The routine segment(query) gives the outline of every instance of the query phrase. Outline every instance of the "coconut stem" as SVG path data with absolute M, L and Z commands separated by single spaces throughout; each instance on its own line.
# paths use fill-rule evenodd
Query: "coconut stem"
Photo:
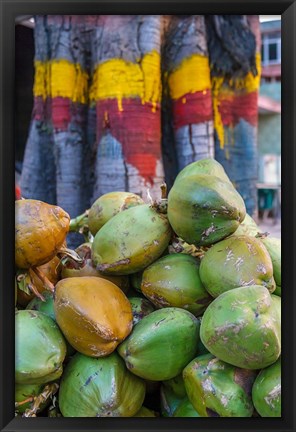
M 19 402 L 15 402 L 15 408 L 17 408 L 27 403 L 32 402 L 34 401 L 34 397 L 32 396 L 24 400 Z
M 267 232 L 262 233 L 258 232 L 255 237 L 261 239 L 263 239 L 269 236 L 270 234 L 271 233 Z
M 46 385 L 42 393 L 36 397 L 33 398 L 33 402 L 32 407 L 27 409 L 23 415 L 23 417 L 36 417 L 36 413 L 37 413 L 41 405 L 50 397 L 56 393 L 59 387 L 57 383 L 54 383 Z M 30 397 L 28 401 L 31 399 Z
M 42 301 L 45 302 L 45 298 L 42 295 L 37 289 L 34 284 L 30 283 L 28 286 L 30 290 L 34 293 L 34 295 Z M 29 271 L 30 273 L 30 270 Z
M 89 231 L 88 224 L 88 218 L 89 210 L 86 210 L 84 213 L 70 220 L 70 224 L 69 229 L 70 232 L 78 232 L 82 234 Z
M 196 258 L 202 259 L 209 247 L 205 246 L 196 247 L 198 246 L 196 246 L 185 242 L 179 238 L 175 238 L 172 243 L 169 247 L 169 253 L 183 253 L 188 254 Z
M 34 293 L 36 297 L 40 298 L 43 301 L 45 301 L 44 297 L 39 292 L 35 286 L 32 282 L 33 279 L 31 269 L 27 271 L 22 273 L 18 270 L 16 277 L 16 281 L 18 289 L 19 289 L 28 295 L 30 295 Z
M 83 264 L 83 258 L 82 258 L 73 250 L 63 247 L 61 248 L 60 248 L 57 254 L 58 256 L 62 258 L 66 256 L 69 257 L 76 262 L 81 264 L 82 262 Z
M 167 187 L 166 183 L 162 183 L 160 186 L 161 190 L 161 198 L 162 200 L 167 199 Z
M 167 195 L 167 187 L 166 183 L 162 183 L 160 186 L 161 190 L 161 198 L 160 200 L 156 200 L 153 202 L 152 202 L 151 206 L 156 212 L 164 214 L 167 214 L 167 208 L 168 204 Z
M 33 267 L 29 270 L 32 270 L 41 281 L 46 289 L 53 293 L 54 291 L 54 286 L 39 268 L 35 267 Z M 44 302 L 44 299 L 43 300 Z

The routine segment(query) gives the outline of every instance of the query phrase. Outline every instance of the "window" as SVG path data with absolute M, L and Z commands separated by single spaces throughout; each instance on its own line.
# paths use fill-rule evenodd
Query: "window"
M 275 33 L 263 34 L 262 36 L 262 40 L 261 55 L 262 63 L 264 66 L 268 65 L 277 64 L 281 63 L 281 36 L 280 32 L 273 32 Z

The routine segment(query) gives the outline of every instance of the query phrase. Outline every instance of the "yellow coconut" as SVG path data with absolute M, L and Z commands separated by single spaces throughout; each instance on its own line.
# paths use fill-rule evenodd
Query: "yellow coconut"
M 56 255 L 64 242 L 69 229 L 70 217 L 62 208 L 36 200 L 26 199 L 28 200 L 17 200 L 15 203 L 15 262 L 16 266 L 23 269 L 27 269 L 31 267 L 39 266 L 48 262 Z
M 57 322 L 67 340 L 77 351 L 88 356 L 97 357 L 106 356 L 115 350 L 118 345 L 128 336 L 132 329 L 132 324 L 133 318 L 131 305 L 127 298 L 120 288 L 108 280 L 97 277 L 72 277 L 60 280 L 57 284 L 55 290 L 54 308 Z

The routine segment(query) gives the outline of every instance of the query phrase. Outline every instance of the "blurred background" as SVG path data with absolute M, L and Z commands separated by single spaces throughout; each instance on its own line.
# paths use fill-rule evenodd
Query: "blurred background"
M 258 222 L 262 230 L 270 232 L 275 237 L 281 237 L 281 86 L 281 17 L 273 15 L 258 17 L 260 35 L 255 35 L 254 24 L 249 20 L 248 26 L 254 32 L 261 57 L 260 84 L 256 101 L 258 120 L 255 130 L 256 159 L 253 154 L 249 158 L 247 150 L 241 157 L 241 167 L 239 162 L 234 166 L 229 163 L 233 157 L 233 144 L 227 138 L 232 132 L 234 137 L 241 133 L 236 124 L 226 125 L 222 115 L 225 142 L 222 146 L 216 119 L 209 120 L 207 127 L 213 127 L 214 133 L 208 132 L 207 143 L 208 149 L 204 156 L 217 158 L 240 191 L 248 203 L 248 211 Z M 26 149 L 37 138 L 32 136 L 32 127 L 36 112 L 36 98 L 34 93 L 36 86 L 36 47 L 39 55 L 42 50 L 36 41 L 36 17 L 20 16 L 16 18 L 15 35 L 15 117 L 15 149 L 16 195 L 40 199 L 40 195 L 35 197 L 26 195 L 27 184 L 34 182 L 35 171 L 30 169 L 30 177 L 26 174 L 23 187 L 21 181 Z M 179 147 L 186 148 L 186 141 L 180 141 L 180 129 L 176 131 L 176 118 L 173 126 L 165 126 L 171 122 L 166 122 L 167 112 L 176 113 L 172 88 L 168 87 L 173 101 L 169 101 L 167 111 L 162 105 L 160 109 L 162 116 L 161 126 L 163 139 L 162 146 L 165 176 L 169 186 L 177 172 L 186 164 L 194 160 L 186 159 Z M 208 48 L 203 48 L 203 55 L 209 55 L 210 61 L 215 67 L 215 46 L 225 38 L 229 29 L 240 37 L 246 30 L 246 20 L 243 19 L 231 22 L 219 20 L 219 15 L 217 20 L 205 20 L 208 33 L 211 37 L 211 29 L 215 29 L 216 39 L 208 36 Z M 164 17 L 164 31 L 168 32 L 167 53 L 161 66 L 166 69 L 167 74 L 172 76 L 178 57 L 170 37 L 182 30 L 182 37 L 187 34 L 189 43 L 194 36 L 193 26 L 195 22 L 188 17 L 186 22 L 169 22 L 169 18 Z M 97 195 L 107 192 L 97 180 L 91 180 L 98 175 L 94 166 L 94 173 L 89 173 L 92 190 L 93 195 L 85 201 L 84 207 Z M 236 174 L 237 170 L 244 170 L 248 173 L 248 168 L 256 173 L 251 175 L 247 189 L 245 177 Z M 68 210 L 73 218 L 82 209 L 70 208 Z M 244 76 L 255 68 L 250 59 Z M 142 176 L 129 176 L 130 185 L 133 180 L 142 182 Z M 217 88 L 212 83 L 213 107 L 215 112 L 215 92 Z M 153 189 L 152 178 L 143 176 L 150 179 L 142 184 Z M 164 141 L 174 141 L 174 154 Z M 105 118 L 104 128 L 108 131 L 109 119 Z M 71 40 L 76 50 L 80 42 Z M 38 37 L 40 37 L 43 25 L 39 24 Z M 116 170 L 116 165 L 108 167 L 108 171 Z M 204 157 L 202 153 L 195 155 L 195 159 Z M 158 174 L 157 184 L 161 181 L 162 173 Z M 217 76 L 212 77 L 212 82 L 218 83 Z M 102 140 L 97 142 L 98 148 L 102 148 Z M 188 134 L 194 132 L 190 124 Z M 50 28 L 59 24 L 53 21 Z M 74 180 L 73 193 L 77 189 Z M 218 34 L 222 27 L 224 35 Z M 97 155 L 92 153 L 92 159 L 96 159 Z M 95 110 L 98 116 L 98 104 Z M 56 158 L 57 149 L 53 149 Z M 48 201 L 57 199 L 50 197 Z M 221 68 L 217 67 L 218 75 Z M 36 153 L 36 158 L 42 157 Z M 225 57 L 227 63 L 227 49 Z M 174 56 L 169 57 L 173 52 Z
M 281 21 L 280 16 L 260 16 L 261 46 L 261 58 L 262 66 L 260 88 L 258 104 L 259 111 L 258 144 L 259 155 L 258 160 L 258 197 L 259 215 L 261 218 L 261 224 L 268 232 L 272 231 L 279 238 L 281 233 L 280 214 L 281 186 Z M 265 218 L 266 213 L 271 218 Z

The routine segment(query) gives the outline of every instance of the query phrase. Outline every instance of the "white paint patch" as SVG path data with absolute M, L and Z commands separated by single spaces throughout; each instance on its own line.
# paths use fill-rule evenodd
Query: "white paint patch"
M 231 322 L 229 323 L 225 323 L 224 325 L 217 328 L 216 327 L 216 332 L 217 336 L 221 336 L 222 335 L 227 331 L 229 330 L 235 334 L 237 334 L 245 327 L 246 323 L 247 322 L 242 321 L 235 323 Z
M 202 239 L 205 239 L 206 236 L 207 238 L 210 234 L 215 232 L 216 231 L 216 227 L 215 229 L 213 222 L 210 227 L 203 231 L 202 235 Z
M 249 251 L 252 255 L 257 255 L 257 253 L 256 249 L 255 249 L 253 244 L 249 243 L 245 243 L 247 244 L 247 247 Z
M 235 267 L 237 271 L 239 271 L 241 266 L 244 262 L 244 261 L 243 257 L 238 257 L 235 263 L 234 264 Z
M 251 285 L 255 283 L 255 281 L 256 280 L 252 279 L 249 281 L 245 281 L 242 279 L 240 279 L 239 282 L 240 285 L 238 286 L 247 286 Z
M 141 196 L 145 201 L 147 194 L 147 189 L 149 189 L 152 199 L 158 199 L 160 195 L 160 186 L 164 180 L 164 174 L 163 165 L 161 160 L 157 160 L 156 163 L 155 175 L 153 179 L 153 185 L 149 183 L 146 183 L 145 179 L 141 176 L 137 168 L 130 164 L 126 162 L 126 168 L 128 173 L 129 187 L 129 191 L 137 194 Z
M 222 395 L 220 400 L 221 400 L 222 405 L 225 407 L 226 407 L 229 401 L 229 399 L 224 395 Z
M 228 247 L 226 248 L 227 252 L 226 260 L 224 264 L 224 265 L 229 261 L 232 259 L 234 259 L 234 255 L 233 250 Z
M 262 264 L 258 264 L 256 268 L 259 273 L 261 273 L 265 275 L 267 272 L 266 267 Z
M 212 393 L 213 391 L 211 380 L 208 377 L 206 380 L 202 382 L 202 385 L 203 389 L 207 391 Z
M 247 304 L 248 303 L 247 299 L 246 301 L 242 301 L 238 299 L 234 301 L 231 304 L 231 310 L 238 309 L 236 308 L 240 309 L 243 306 Z
M 274 387 L 274 388 L 264 399 L 265 401 L 270 407 L 275 408 L 275 403 L 276 399 L 278 399 L 281 395 L 281 384 L 279 384 Z

